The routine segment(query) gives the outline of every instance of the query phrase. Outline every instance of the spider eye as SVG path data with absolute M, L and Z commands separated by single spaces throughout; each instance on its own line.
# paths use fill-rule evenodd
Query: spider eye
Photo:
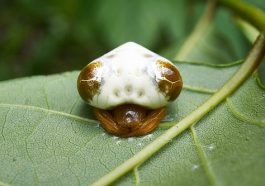
M 160 60 L 156 61 L 156 81 L 161 92 L 162 92 L 165 94 L 169 101 L 172 101 L 176 99 L 179 95 L 181 91 L 183 83 L 179 72 L 175 66 L 169 62 Z
M 84 67 L 79 75 L 77 82 L 77 86 L 80 96 L 86 101 L 91 101 L 94 96 L 94 95 L 98 94 L 100 90 L 101 80 L 101 75 L 102 63 L 98 61 L 94 62 L 93 62 Z

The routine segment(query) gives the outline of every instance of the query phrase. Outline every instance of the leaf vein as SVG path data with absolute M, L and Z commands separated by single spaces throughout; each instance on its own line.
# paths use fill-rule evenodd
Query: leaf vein
M 135 184 L 135 186 L 140 186 L 140 178 L 138 170 L 138 167 L 136 167 L 133 169 Z
M 9 107 L 25 109 L 36 110 L 46 112 L 46 113 L 64 116 L 68 118 L 69 118 L 85 123 L 89 123 L 98 124 L 98 121 L 90 119 L 89 119 L 75 115 L 58 111 L 47 109 L 35 106 L 27 105 L 12 104 L 4 103 L 0 103 L 0 107 Z
M 79 186 L 81 185 L 81 182 L 78 176 L 75 172 L 76 171 L 72 171 L 71 167 L 71 163 L 69 159 L 69 157 L 67 158 L 69 171 L 74 175 L 77 180 Z
M 69 114 L 70 113 L 71 115 L 79 99 L 78 97 L 71 107 Z
M 5 141 L 4 130 L 6 123 L 8 115 L 11 109 L 9 108 L 4 118 L 4 122 L 1 130 L 1 134 L 2 136 L 4 141 Z
M 35 126 L 30 134 L 29 133 L 27 139 L 26 137 L 26 142 L 30 139 L 37 130 L 37 127 L 41 125 L 43 122 L 44 121 L 46 120 L 46 116 L 44 116 L 44 117 L 37 121 L 37 125 Z M 26 118 L 28 122 L 29 122 L 27 118 Z
M 34 171 L 35 176 L 34 176 L 36 181 L 36 185 L 40 185 L 37 183 L 41 183 L 39 181 L 39 177 L 36 169 L 35 169 L 33 161 L 28 150 L 28 145 L 26 141 L 25 143 L 26 149 L 26 153 L 31 163 L 32 167 Z
M 214 68 L 228 68 L 234 66 L 236 66 L 243 63 L 243 60 L 239 60 L 234 62 L 219 64 L 210 63 L 204 62 L 199 62 L 195 61 L 197 62 L 191 61 L 175 61 L 173 60 L 174 63 L 178 63 L 190 65 L 204 66 Z
M 211 185 L 215 186 L 217 185 L 216 181 L 217 182 L 213 172 L 209 163 L 208 163 L 209 161 L 205 153 L 199 140 L 195 130 L 193 126 L 191 126 L 190 129 L 192 137 L 193 140 L 198 154 L 200 160 L 203 168 L 211 184 Z
M 188 85 L 184 85 L 183 88 L 184 89 L 195 92 L 204 93 L 208 94 L 212 94 L 218 91 L 215 89 L 210 89 L 202 87 L 196 87 Z
M 95 138 L 99 136 L 100 135 L 96 135 L 94 136 L 87 141 L 82 147 L 78 146 L 81 147 L 74 153 L 73 154 L 71 157 L 75 156 L 75 155 L 85 149 L 86 149 L 86 148 Z
M 228 109 L 233 116 L 242 121 L 252 124 L 257 125 L 263 127 L 265 127 L 265 122 L 253 119 L 250 118 L 242 114 L 237 110 L 232 101 L 228 98 L 226 100 L 226 105 Z
M 47 106 L 47 109 L 51 109 L 50 108 L 48 100 L 48 97 L 45 87 L 43 87 L 43 91 L 45 99 L 45 102 Z
M 265 86 L 261 80 L 260 78 L 260 74 L 257 72 L 256 71 L 253 75 L 258 85 L 261 89 L 265 90 Z

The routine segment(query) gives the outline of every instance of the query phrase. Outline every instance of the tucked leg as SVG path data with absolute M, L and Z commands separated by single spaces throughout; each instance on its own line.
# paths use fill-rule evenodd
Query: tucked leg
M 94 111 L 96 117 L 100 122 L 103 128 L 109 133 L 119 136 L 123 135 L 129 132 L 127 128 L 127 131 L 126 128 L 123 128 L 117 125 L 117 123 L 113 120 L 113 116 L 107 111 L 100 109 L 95 108 Z

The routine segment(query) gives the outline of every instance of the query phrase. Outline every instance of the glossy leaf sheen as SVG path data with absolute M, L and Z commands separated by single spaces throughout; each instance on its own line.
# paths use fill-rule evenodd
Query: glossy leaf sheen
M 79 72 L 71 72 L 58 75 L 48 76 L 42 76 L 13 80 L 0 83 L 0 168 L 0 181 L 7 184 L 22 185 L 52 184 L 57 185 L 86 185 L 91 183 L 108 172 L 140 150 L 164 130 L 158 128 L 153 134 L 138 138 L 121 139 L 107 134 L 96 124 L 90 123 L 85 118 L 94 119 L 90 112 L 91 108 L 83 103 L 76 90 L 76 79 Z M 139 175 L 141 185 L 209 185 L 212 178 L 218 185 L 260 185 L 264 182 L 265 150 L 264 146 L 265 136 L 265 90 L 258 86 L 254 77 L 251 77 L 230 99 L 215 109 L 197 124 L 194 128 L 183 133 L 137 170 L 117 182 L 118 185 L 133 185 L 135 181 L 135 175 Z M 211 95 L 195 91 L 203 88 L 213 90 L 218 89 L 235 71 L 240 65 L 232 65 L 225 67 L 212 67 L 199 64 L 177 63 L 185 81 L 184 83 L 195 90 L 184 89 L 178 100 L 171 105 L 167 118 L 179 120 L 188 114 L 207 99 Z

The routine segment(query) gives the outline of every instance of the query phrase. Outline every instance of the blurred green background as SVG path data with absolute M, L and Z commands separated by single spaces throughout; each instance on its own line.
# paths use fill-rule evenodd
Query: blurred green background
M 25 76 L 40 75 L 76 70 L 80 69 L 90 61 L 123 43 L 129 41 L 134 41 L 156 52 L 172 58 L 185 39 L 190 33 L 205 6 L 205 1 L 191 0 L 161 0 L 157 1 L 149 0 L 70 0 L 58 1 L 48 0 L 44 1 L 28 0 L 0 0 L 0 80 L 3 80 Z M 231 42 L 224 46 L 229 53 L 229 57 L 225 56 L 218 56 L 218 62 L 228 62 L 243 58 L 250 47 L 250 43 L 244 38 L 242 33 L 235 25 L 230 23 L 229 13 L 223 10 L 218 12 L 216 22 L 214 38 L 216 38 L 216 29 L 219 33 L 219 39 L 224 42 Z M 248 0 L 247 2 L 265 9 L 264 0 Z M 217 39 L 210 38 L 213 42 Z M 228 28 L 229 33 L 226 33 Z

